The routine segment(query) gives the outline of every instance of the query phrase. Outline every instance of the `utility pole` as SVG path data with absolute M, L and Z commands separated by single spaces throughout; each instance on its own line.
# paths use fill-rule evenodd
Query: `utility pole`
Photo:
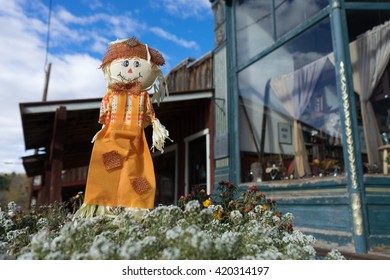
M 49 81 L 50 77 L 51 67 L 52 64 L 50 63 L 49 62 L 48 67 L 46 71 L 45 81 L 45 85 L 43 93 L 42 101 L 45 102 L 47 101 L 47 97 Z

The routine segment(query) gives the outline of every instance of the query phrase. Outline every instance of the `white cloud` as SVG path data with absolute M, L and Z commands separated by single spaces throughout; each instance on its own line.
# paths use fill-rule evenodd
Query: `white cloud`
M 44 21 L 37 18 L 28 18 L 18 4 L 23 5 L 24 1 L 6 1 L 0 7 L 0 25 L 8 27 L 0 29 L 1 42 L 0 47 L 0 94 L 1 98 L 0 125 L 2 135 L 0 139 L 0 172 L 25 172 L 19 158 L 32 152 L 25 153 L 23 135 L 19 107 L 19 103 L 41 101 L 45 77 L 44 67 L 45 53 L 45 36 L 42 36 L 47 28 Z M 99 97 L 104 94 L 105 86 L 103 77 L 98 69 L 100 61 L 88 55 L 67 55 L 63 57 L 49 57 L 53 64 L 49 87 L 48 100 Z
M 44 54 L 41 41 L 39 36 L 41 25 L 36 21 L 26 17 L 18 5 L 23 5 L 25 1 L 5 1 L 0 7 L 0 25 L 8 28 L 0 28 L 0 35 L 2 43 L 0 45 L 0 91 L 1 97 L 0 124 L 2 136 L 0 139 L 0 172 L 16 171 L 20 172 L 24 171 L 20 164 L 4 164 L 19 162 L 19 157 L 23 154 L 24 150 L 22 130 L 19 111 L 19 102 L 33 101 L 40 98 L 43 87 L 43 74 Z
M 211 15 L 211 4 L 209 0 L 199 0 L 195 1 L 191 0 L 162 0 L 161 6 L 170 14 L 182 18 L 195 18 L 202 19 L 207 15 Z
M 103 1 L 95 0 L 83 0 L 83 3 L 87 5 L 88 5 L 91 10 L 95 10 L 103 7 L 104 6 L 102 2 Z
M 52 57 L 52 62 L 51 81 L 49 85 L 50 93 L 49 97 L 51 100 L 70 99 L 82 99 L 87 98 L 102 97 L 105 93 L 106 86 L 104 80 L 101 69 L 99 68 L 101 61 L 86 54 L 77 54 L 73 55 L 66 55 L 60 58 L 58 57 Z
M 199 46 L 195 41 L 191 41 L 180 38 L 174 34 L 164 30 L 160 27 L 150 26 L 145 22 L 139 20 L 130 12 L 114 15 L 106 13 L 97 13 L 90 16 L 77 16 L 62 7 L 53 12 L 51 27 L 52 44 L 54 47 L 60 44 L 68 45 L 69 42 L 89 45 L 91 50 L 96 52 L 103 53 L 107 48 L 102 46 L 112 40 L 125 38 L 129 36 L 142 37 L 142 34 L 151 31 L 159 37 L 174 43 L 187 49 L 199 50 Z M 90 27 L 94 24 L 102 25 L 99 29 L 95 30 Z M 111 40 L 106 39 L 111 37 Z M 104 38 L 101 34 L 104 34 Z
M 188 48 L 197 50 L 199 49 L 199 45 L 194 41 L 190 41 L 183 39 L 179 38 L 175 35 L 168 32 L 159 27 L 151 27 L 150 30 L 152 32 L 158 36 L 166 40 L 171 41 L 185 48 Z

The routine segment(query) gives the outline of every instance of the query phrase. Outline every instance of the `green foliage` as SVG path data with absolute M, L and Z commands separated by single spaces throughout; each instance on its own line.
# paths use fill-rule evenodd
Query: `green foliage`
M 12 201 L 16 202 L 19 206 L 24 206 L 26 202 L 26 198 L 27 191 L 25 190 L 31 186 L 31 180 L 23 174 L 10 173 L 12 174 L 0 174 L 0 207 L 5 205 Z
M 192 200 L 196 200 L 200 202 L 201 207 L 207 207 L 205 206 L 210 200 L 210 195 L 207 194 L 205 188 L 199 185 L 192 188 L 191 193 L 186 196 L 181 196 L 178 202 L 178 206 L 184 209 L 185 205 L 190 201 Z
M 0 175 L 0 191 L 10 190 L 9 189 L 9 185 L 11 181 L 12 180 L 8 177 L 10 176 L 4 175 Z
M 68 211 L 65 206 L 65 204 L 57 204 L 45 206 L 42 206 L 36 209 L 35 208 L 25 213 L 21 209 L 16 203 L 10 202 L 4 210 L 0 208 L 0 243 L 7 243 L 7 250 L 3 249 L 3 252 L 0 244 L 0 260 L 2 254 L 8 253 L 9 256 L 17 256 L 22 248 L 29 245 L 31 240 L 31 236 L 37 233 L 39 230 L 44 229 L 54 232 L 58 231 L 62 225 L 69 221 L 68 215 Z
M 242 222 L 244 223 L 251 219 L 250 215 L 251 215 L 255 212 L 260 213 L 264 213 L 269 210 L 273 213 L 273 216 L 281 216 L 280 212 L 276 211 L 277 208 L 276 201 L 269 199 L 254 186 L 244 191 L 240 192 L 237 186 L 229 182 L 221 181 L 217 187 L 217 194 L 213 198 L 213 204 L 218 205 L 222 207 L 214 217 L 224 223 L 229 221 L 230 216 L 233 211 L 238 211 L 243 217 Z M 201 208 L 207 208 L 205 201 L 210 200 L 210 196 L 206 194 L 204 190 L 197 186 L 192 191 L 189 195 L 181 197 L 178 204 L 183 210 L 188 201 L 195 200 L 199 201 Z M 292 222 L 285 226 L 288 230 L 292 230 Z

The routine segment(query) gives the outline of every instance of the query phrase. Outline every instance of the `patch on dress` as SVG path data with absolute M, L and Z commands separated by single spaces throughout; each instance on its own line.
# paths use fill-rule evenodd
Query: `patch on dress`
M 105 153 L 102 156 L 104 165 L 107 171 L 111 171 L 114 169 L 122 167 L 123 163 L 123 160 L 121 155 L 116 151 L 113 151 Z
M 151 186 L 149 182 L 143 177 L 139 177 L 134 179 L 131 181 L 131 184 L 137 194 L 141 195 L 147 193 L 151 188 Z

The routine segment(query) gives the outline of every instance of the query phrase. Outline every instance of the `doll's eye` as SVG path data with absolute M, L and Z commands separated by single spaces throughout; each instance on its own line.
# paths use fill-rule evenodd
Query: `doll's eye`
M 135 66 L 133 67 L 140 67 L 141 65 L 139 61 L 134 61 L 133 65 Z
M 126 60 L 122 62 L 122 66 L 127 67 L 129 66 L 129 62 L 130 61 Z

